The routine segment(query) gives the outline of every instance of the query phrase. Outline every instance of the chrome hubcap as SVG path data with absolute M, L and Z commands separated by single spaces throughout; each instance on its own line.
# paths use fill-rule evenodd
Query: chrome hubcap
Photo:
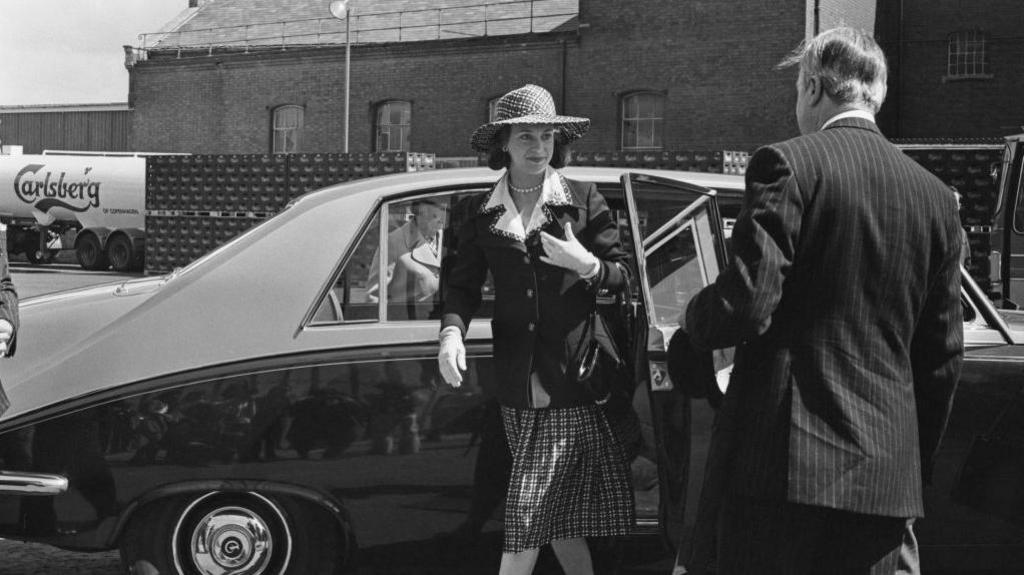
M 264 573 L 272 557 L 273 543 L 269 527 L 257 513 L 242 507 L 228 506 L 212 510 L 199 521 L 192 533 L 190 549 L 194 564 L 205 575 L 258 575 Z

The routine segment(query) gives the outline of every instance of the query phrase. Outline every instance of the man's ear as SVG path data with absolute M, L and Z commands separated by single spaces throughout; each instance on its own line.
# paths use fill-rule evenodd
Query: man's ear
M 825 94 L 823 84 L 820 77 L 821 76 L 813 75 L 806 80 L 806 87 L 808 98 L 808 102 L 813 106 L 818 105 Z

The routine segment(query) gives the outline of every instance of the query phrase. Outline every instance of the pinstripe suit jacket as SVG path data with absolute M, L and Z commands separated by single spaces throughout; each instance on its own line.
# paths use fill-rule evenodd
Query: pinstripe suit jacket
M 730 492 L 883 516 L 923 516 L 922 481 L 944 428 L 962 361 L 962 316 L 959 281 L 960 230 L 955 199 L 944 184 L 891 145 L 869 120 L 846 117 L 821 131 L 757 150 L 748 165 L 745 204 L 733 230 L 731 264 L 687 305 L 685 325 L 696 345 L 716 348 L 737 345 L 733 375 L 722 407 L 733 430 L 728 485 Z

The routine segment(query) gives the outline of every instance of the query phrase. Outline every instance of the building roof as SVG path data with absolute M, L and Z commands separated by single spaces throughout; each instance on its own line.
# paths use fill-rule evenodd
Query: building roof
M 122 111 L 129 111 L 129 107 L 127 102 L 117 102 L 115 103 L 68 104 L 19 105 L 0 105 L 0 114 L 25 113 L 44 113 L 67 112 L 99 112 Z
M 420 41 L 575 30 L 578 22 L 579 0 L 350 0 L 348 27 L 352 44 Z M 286 46 L 344 44 L 346 40 L 346 21 L 331 17 L 328 0 L 208 0 L 159 32 L 143 35 L 142 50 L 192 48 L 262 48 Z

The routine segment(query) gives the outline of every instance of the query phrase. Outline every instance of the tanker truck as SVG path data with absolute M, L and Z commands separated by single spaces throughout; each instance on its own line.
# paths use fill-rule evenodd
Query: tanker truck
M 58 251 L 73 249 L 81 267 L 88 270 L 103 270 L 109 267 L 122 272 L 142 269 L 145 249 L 145 196 L 146 162 L 145 157 L 57 154 L 38 155 L 0 155 L 0 222 L 7 225 L 7 247 L 10 254 L 24 253 L 29 262 L 35 264 L 49 263 Z

